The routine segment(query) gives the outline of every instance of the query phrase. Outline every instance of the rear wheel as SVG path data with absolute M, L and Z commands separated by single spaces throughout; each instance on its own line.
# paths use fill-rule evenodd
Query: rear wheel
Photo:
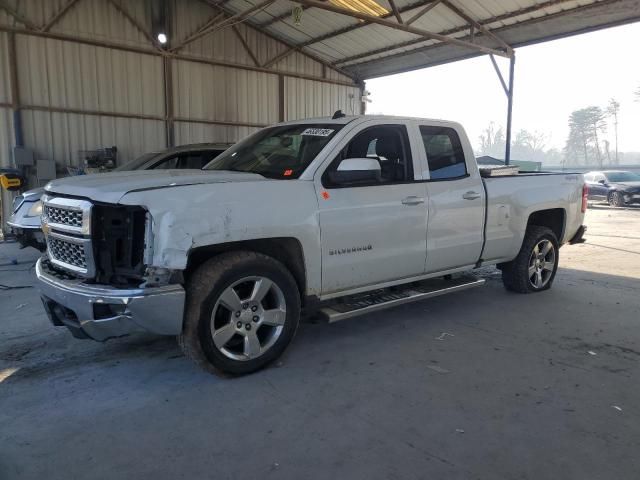
M 609 205 L 615 207 L 623 207 L 625 203 L 622 194 L 619 192 L 612 192 L 609 196 L 608 201 Z
M 517 257 L 512 261 L 501 265 L 503 284 L 509 290 L 521 293 L 531 293 L 545 290 L 551 287 L 556 274 L 559 258 L 558 252 L 559 248 L 556 236 L 549 228 L 529 225 L 521 249 Z
M 219 255 L 207 261 L 192 275 L 187 287 L 187 301 L 183 331 L 178 340 L 185 354 L 202 367 L 210 371 L 220 371 L 233 374 L 246 374 L 262 368 L 280 356 L 292 339 L 298 326 L 300 311 L 300 297 L 296 282 L 286 268 L 273 258 L 254 252 L 232 252 Z

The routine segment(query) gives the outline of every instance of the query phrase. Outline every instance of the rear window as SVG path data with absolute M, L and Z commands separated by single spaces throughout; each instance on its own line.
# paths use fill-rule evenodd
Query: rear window
M 458 134 L 454 129 L 446 127 L 442 127 L 420 126 L 420 130 L 428 163 L 430 175 L 430 179 L 437 180 L 443 180 L 459 178 L 466 176 L 467 172 L 464 154 Z

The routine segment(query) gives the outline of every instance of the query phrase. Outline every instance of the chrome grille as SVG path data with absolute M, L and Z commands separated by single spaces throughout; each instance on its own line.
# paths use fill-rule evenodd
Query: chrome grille
M 74 243 L 57 238 L 50 237 L 48 240 L 48 248 L 52 259 L 56 261 L 77 267 L 84 270 L 87 270 L 87 261 L 83 244 Z
M 42 225 L 47 239 L 47 250 L 51 264 L 81 277 L 92 278 L 95 273 L 93 250 L 90 234 L 92 204 L 85 200 L 60 197 L 53 197 L 45 194 L 43 201 Z
M 54 223 L 60 225 L 64 225 L 74 227 L 81 228 L 83 224 L 83 212 L 79 210 L 73 210 L 50 206 L 45 206 L 44 213 L 48 218 L 50 223 Z

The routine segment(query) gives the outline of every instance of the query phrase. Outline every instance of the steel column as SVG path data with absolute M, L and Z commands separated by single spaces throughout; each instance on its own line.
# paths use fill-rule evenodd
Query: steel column
M 285 96 L 286 95 L 285 88 L 285 79 L 283 75 L 278 75 L 278 87 L 279 95 L 278 93 L 279 113 L 279 117 L 278 122 L 284 122 L 286 113 L 285 106 L 286 99 Z
M 11 105 L 13 116 L 13 122 L 15 145 L 18 146 L 24 146 L 24 140 L 23 135 L 22 122 L 19 87 L 15 35 L 14 33 L 8 33 L 8 53 L 11 99 Z
M 163 76 L 164 90 L 165 112 L 166 147 L 175 147 L 174 111 L 173 79 L 172 72 L 172 60 L 166 56 L 162 58 L 163 62 Z
M 506 129 L 505 162 L 505 166 L 510 164 L 511 147 L 512 125 L 512 112 L 513 104 L 514 82 L 515 58 L 515 52 L 513 52 L 510 58 L 509 75 L 509 84 L 507 96 L 507 122 Z

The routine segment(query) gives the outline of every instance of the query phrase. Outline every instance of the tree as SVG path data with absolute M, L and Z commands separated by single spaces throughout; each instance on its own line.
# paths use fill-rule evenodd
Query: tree
M 634 93 L 634 94 L 636 98 L 635 102 L 640 102 L 640 86 L 639 86 Z
M 494 122 L 490 122 L 486 129 L 482 133 L 479 138 L 480 142 L 480 155 L 488 155 L 500 158 L 504 156 L 505 148 L 506 145 L 502 127 L 496 128 Z
M 516 133 L 514 142 L 512 147 L 513 157 L 520 160 L 537 161 L 541 161 L 549 160 L 544 157 L 546 157 L 545 146 L 547 137 L 544 133 L 537 131 L 532 132 L 525 129 L 521 129 Z
M 591 106 L 577 110 L 571 113 L 569 120 L 569 134 L 565 148 L 565 153 L 568 163 L 581 164 L 587 165 L 591 164 L 591 158 L 595 157 L 596 164 L 602 168 L 603 158 L 600 146 L 600 139 L 599 134 L 606 132 L 605 114 L 601 108 L 596 106 Z
M 618 146 L 618 115 L 620 108 L 620 103 L 613 98 L 611 98 L 607 107 L 606 114 L 612 118 L 613 118 L 615 146 L 615 154 L 614 158 L 615 162 L 615 166 L 619 164 Z M 635 93 L 640 93 L 640 89 Z

